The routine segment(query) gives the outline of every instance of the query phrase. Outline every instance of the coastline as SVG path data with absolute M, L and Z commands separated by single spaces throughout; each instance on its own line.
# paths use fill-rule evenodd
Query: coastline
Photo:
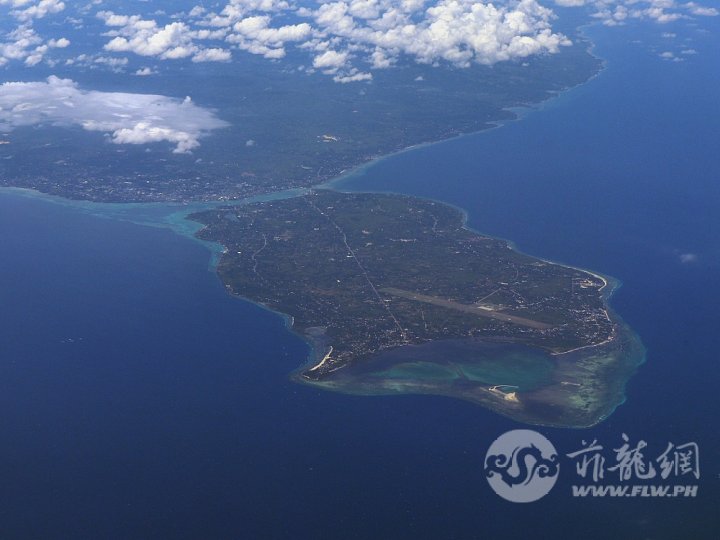
M 587 53 L 600 62 L 598 69 L 582 82 L 550 92 L 542 99 L 499 109 L 500 113 L 509 113 L 509 118 L 488 121 L 488 128 L 415 144 L 369 158 L 361 163 L 344 169 L 333 178 L 303 187 L 295 187 L 277 191 L 272 191 L 236 200 L 207 200 L 128 202 L 101 202 L 82 199 L 73 199 L 40 191 L 36 189 L 10 186 L 0 186 L 0 192 L 35 198 L 48 202 L 75 208 L 99 217 L 123 220 L 145 226 L 169 228 L 180 235 L 199 240 L 193 236 L 203 227 L 185 218 L 193 213 L 219 207 L 232 206 L 299 196 L 313 189 L 326 189 L 343 192 L 342 183 L 355 179 L 370 168 L 388 159 L 420 149 L 452 142 L 465 138 L 482 136 L 508 124 L 520 121 L 531 113 L 543 110 L 573 90 L 585 86 L 603 73 L 608 61 L 593 53 L 595 45 L 583 30 L 598 23 L 594 21 L 588 21 L 575 27 Z M 156 210 L 162 215 L 160 219 L 136 219 L 132 211 Z M 467 222 L 468 211 L 444 201 L 437 202 L 454 207 L 463 213 Z M 398 195 L 411 196 L 398 191 Z M 484 233 L 465 227 L 479 234 Z M 167 213 L 168 208 L 177 210 Z M 512 241 L 505 240 L 512 247 Z M 211 243 L 200 241 L 206 245 Z
M 512 392 L 512 398 L 497 390 L 498 386 L 518 386 L 501 380 L 502 384 L 480 382 L 471 387 L 465 383 L 461 386 L 446 385 L 448 381 L 391 377 L 386 379 L 383 371 L 366 366 L 357 374 L 353 373 L 354 367 L 338 368 L 328 379 L 314 380 L 301 374 L 323 360 L 319 354 L 312 360 L 291 372 L 290 379 L 297 383 L 342 394 L 359 396 L 408 395 L 423 395 L 448 397 L 474 404 L 514 421 L 539 426 L 566 429 L 587 429 L 597 425 L 612 415 L 615 410 L 627 401 L 626 389 L 629 380 L 645 360 L 645 349 L 638 336 L 620 319 L 620 339 L 596 348 L 589 354 L 585 352 L 575 353 L 573 357 L 560 360 L 553 370 L 552 379 L 535 390 Z M 507 344 L 478 341 L 479 345 L 502 347 Z M 453 340 L 433 343 L 436 345 L 452 344 Z M 408 354 L 414 346 L 402 347 Z M 409 364 L 398 364 L 399 368 L 415 363 L 408 359 Z M 375 358 L 381 364 L 388 361 Z
M 220 259 L 226 248 L 221 244 L 204 240 L 197 237 L 197 233 L 203 229 L 203 225 L 188 218 L 191 214 L 214 208 L 295 197 L 307 192 L 308 188 L 299 188 L 259 195 L 236 201 L 162 202 L 111 203 L 70 199 L 29 188 L 0 186 L 0 196 L 6 195 L 34 199 L 50 204 L 59 205 L 103 219 L 110 219 L 128 222 L 136 225 L 170 230 L 174 233 L 205 246 L 210 252 L 211 256 L 208 265 L 209 271 L 215 271 Z
M 600 62 L 599 68 L 584 81 L 575 85 L 565 87 L 556 91 L 549 92 L 545 98 L 535 102 L 524 103 L 500 109 L 500 111 L 510 113 L 510 118 L 489 121 L 487 128 L 467 133 L 463 133 L 446 138 L 416 144 L 380 155 L 372 157 L 365 162 L 342 171 L 334 178 L 312 185 L 311 189 L 328 189 L 343 192 L 342 183 L 358 180 L 364 174 L 366 170 L 386 160 L 400 155 L 432 146 L 440 145 L 471 137 L 478 137 L 492 132 L 509 124 L 521 121 L 530 114 L 542 111 L 551 106 L 567 94 L 592 82 L 603 74 L 607 68 L 608 60 L 594 54 L 595 44 L 585 33 L 585 29 L 594 27 L 600 23 L 596 21 L 589 21 L 580 25 L 576 29 L 581 40 L 586 46 L 585 51 L 592 57 Z M 403 193 L 384 190 L 380 192 L 404 195 Z M 360 190 L 349 190 L 356 192 L 363 192 Z M 446 204 L 450 204 L 443 201 L 437 201 Z
M 300 192 L 310 189 L 334 189 L 342 192 L 342 183 L 362 174 L 371 167 L 385 160 L 408 152 L 491 132 L 496 129 L 521 120 L 533 112 L 540 111 L 561 99 L 572 90 L 582 87 L 594 80 L 606 69 L 607 61 L 593 53 L 595 45 L 583 32 L 583 28 L 597 24 L 593 21 L 588 21 L 574 27 L 585 53 L 598 62 L 598 67 L 580 82 L 545 91 L 545 95 L 535 100 L 525 101 L 512 105 L 496 109 L 498 118 L 485 121 L 485 127 L 444 137 L 436 138 L 403 147 L 390 148 L 378 154 L 361 157 L 355 164 L 349 164 L 335 173 L 316 174 L 317 178 L 308 178 L 306 182 L 295 183 L 296 187 L 288 187 L 279 191 L 263 191 L 259 194 L 236 199 L 225 198 L 221 199 L 194 198 L 160 201 L 148 201 L 106 202 L 86 199 L 65 197 L 31 188 L 8 186 L 0 186 L 0 192 L 5 190 L 36 193 L 51 202 L 61 202 L 82 208 L 89 208 L 103 206 L 110 208 L 134 207 L 159 208 L 170 206 L 186 206 L 195 207 L 188 213 L 218 206 L 229 206 L 273 198 L 278 194 Z M 574 39 L 573 46 L 578 46 Z
M 239 206 L 256 202 L 301 196 L 314 189 L 325 189 L 340 192 L 365 192 L 361 190 L 342 189 L 347 182 L 362 181 L 361 177 L 372 167 L 388 159 L 423 148 L 452 142 L 469 137 L 478 137 L 514 122 L 522 120 L 534 112 L 542 111 L 573 90 L 590 83 L 604 72 L 608 62 L 593 53 L 594 43 L 583 34 L 582 39 L 586 46 L 586 51 L 600 61 L 599 68 L 583 82 L 551 92 L 542 100 L 499 109 L 509 117 L 488 122 L 486 128 L 441 139 L 413 145 L 370 158 L 329 180 L 322 181 L 307 188 L 297 188 L 276 192 L 270 192 L 244 199 L 214 201 L 109 203 L 69 199 L 26 188 L 0 188 L 0 194 L 5 192 L 21 196 L 38 198 L 47 202 L 69 206 L 100 217 L 129 221 L 140 225 L 167 228 L 176 233 L 201 243 L 211 251 L 210 270 L 216 271 L 226 247 L 221 244 L 198 239 L 197 234 L 204 226 L 187 218 L 192 214 L 199 211 L 222 207 Z M 485 234 L 469 226 L 470 213 L 467 209 L 436 199 L 424 198 L 455 209 L 460 213 L 463 228 L 479 235 L 501 241 L 516 252 L 550 264 L 575 269 L 602 280 L 605 284 L 599 289 L 610 319 L 619 324 L 624 324 L 611 307 L 609 301 L 612 295 L 622 285 L 619 280 L 593 271 L 526 253 L 520 250 L 513 241 Z M 290 315 L 268 308 L 226 288 L 230 295 L 261 307 L 282 317 L 287 329 L 302 339 L 311 349 L 302 365 L 290 374 L 291 379 L 316 386 L 323 386 L 322 381 L 311 381 L 299 375 L 306 371 L 316 369 L 323 365 L 333 351 L 331 346 L 329 352 L 320 339 L 294 329 L 294 321 Z M 601 349 L 605 345 L 609 346 L 618 339 L 616 335 L 605 341 L 558 353 L 557 357 L 588 349 Z M 385 190 L 381 193 L 395 193 L 404 197 L 423 198 Z M 578 27 L 578 33 L 594 22 Z
M 319 327 L 295 329 L 291 317 L 283 313 L 287 328 L 307 343 L 309 350 L 303 362 L 289 374 L 290 379 L 297 382 L 344 393 L 367 395 L 409 393 L 446 395 L 477 403 L 516 420 L 538 425 L 580 428 L 591 426 L 601 421 L 626 400 L 625 389 L 630 377 L 645 360 L 645 350 L 638 336 L 615 312 L 608 301 L 621 284 L 619 280 L 600 273 L 532 256 L 534 260 L 557 266 L 574 269 L 596 278 L 596 294 L 603 302 L 603 310 L 614 327 L 609 339 L 557 353 L 534 345 L 527 345 L 527 351 L 543 351 L 553 357 L 555 368 L 551 381 L 536 390 L 516 392 L 510 410 L 507 402 L 497 403 L 487 396 L 488 387 L 515 382 L 500 374 L 492 375 L 486 387 L 476 384 L 472 390 L 443 386 L 441 382 L 385 379 L 379 372 L 371 382 L 366 376 L 366 370 L 376 370 L 376 360 L 393 351 L 399 351 L 406 356 L 425 343 L 401 345 L 377 351 L 368 357 L 368 363 L 347 362 L 317 378 L 310 375 L 330 362 L 333 350 Z M 478 338 L 467 342 L 511 348 L 516 344 L 511 341 Z M 469 214 L 456 206 L 439 203 L 457 212 L 455 218 L 467 230 L 481 235 L 467 225 L 466 219 Z M 554 407 L 556 418 L 535 411 Z M 482 370 L 486 360 L 478 356 L 476 368 Z M 441 340 L 432 342 L 441 347 L 454 340 Z M 511 243 L 500 239 L 507 248 L 519 252 Z M 412 199 L 416 197 L 400 194 L 399 199 Z M 240 294 L 232 293 L 237 297 L 252 302 Z M 442 366 L 442 357 L 438 356 L 437 359 Z

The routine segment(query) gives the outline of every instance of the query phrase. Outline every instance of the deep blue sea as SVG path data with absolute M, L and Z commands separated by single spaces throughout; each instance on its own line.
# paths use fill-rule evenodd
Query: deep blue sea
M 467 209 L 472 228 L 514 241 L 524 252 L 609 274 L 624 283 L 613 299 L 614 308 L 643 338 L 649 358 L 629 384 L 626 402 L 604 423 L 587 430 L 538 429 L 563 453 L 580 449 L 582 440 L 596 439 L 608 449 L 619 447 L 622 434 L 648 443 L 647 455 L 657 456 L 669 443 L 697 442 L 701 455 L 699 493 L 693 499 L 580 499 L 569 494 L 574 472 L 568 462 L 554 491 L 537 503 L 513 504 L 499 499 L 484 480 L 482 460 L 495 437 L 520 425 L 468 403 L 434 396 L 358 397 L 325 392 L 291 383 L 286 375 L 305 361 L 307 345 L 287 331 L 281 317 L 227 295 L 210 266 L 208 248 L 170 230 L 99 217 L 82 208 L 7 192 L 0 199 L 0 538 L 196 538 L 303 539 L 636 538 L 640 539 L 715 538 L 720 528 L 720 391 L 720 308 L 720 68 L 717 21 L 703 21 L 706 33 L 686 24 L 672 30 L 699 52 L 678 63 L 662 60 L 657 53 L 679 44 L 664 42 L 657 27 L 590 28 L 588 32 L 608 66 L 598 77 L 499 129 L 404 153 L 379 162 L 342 184 L 343 189 L 398 191 L 443 200 Z

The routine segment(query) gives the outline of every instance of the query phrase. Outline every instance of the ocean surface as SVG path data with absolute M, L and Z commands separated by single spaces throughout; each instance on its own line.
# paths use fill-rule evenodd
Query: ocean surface
M 209 264 L 213 251 L 188 237 L 193 227 L 181 226 L 176 208 L 128 209 L 124 217 L 98 206 L 60 204 L 10 191 L 0 193 L 0 538 L 405 538 L 422 539 L 524 537 L 561 538 L 715 538 L 720 524 L 720 432 L 717 427 L 720 335 L 720 183 L 719 22 L 703 22 L 709 33 L 685 24 L 671 30 L 698 52 L 679 63 L 662 60 L 657 54 L 680 43 L 664 42 L 657 27 L 589 28 L 588 33 L 609 65 L 599 76 L 498 129 L 407 152 L 383 160 L 338 184 L 341 189 L 394 191 L 439 199 L 467 209 L 472 228 L 514 241 L 523 252 L 612 275 L 624 283 L 611 303 L 642 338 L 649 356 L 627 388 L 627 400 L 608 420 L 589 430 L 538 429 L 565 454 L 596 438 L 611 454 L 626 434 L 633 443 L 646 440 L 648 457 L 660 454 L 669 443 L 697 442 L 702 460 L 698 496 L 689 499 L 573 498 L 570 492 L 574 471 L 566 461 L 558 484 L 548 496 L 533 504 L 506 503 L 490 490 L 482 472 L 485 452 L 497 435 L 522 426 L 472 404 L 435 396 L 363 397 L 335 394 L 292 383 L 287 375 L 305 361 L 309 348 L 275 314 L 228 296 Z M 151 228 L 131 221 L 164 225 Z

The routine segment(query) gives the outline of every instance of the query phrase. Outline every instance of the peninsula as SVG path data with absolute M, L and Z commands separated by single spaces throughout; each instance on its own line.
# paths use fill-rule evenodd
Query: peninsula
M 293 328 L 314 346 L 313 360 L 294 375 L 295 380 L 345 392 L 365 394 L 424 393 L 447 395 L 470 400 L 518 420 L 539 424 L 580 427 L 600 422 L 623 398 L 624 383 L 642 355 L 642 346 L 632 332 L 613 314 L 606 302 L 613 285 L 604 276 L 534 258 L 516 251 L 504 241 L 479 234 L 466 228 L 462 212 L 441 203 L 399 195 L 344 193 L 317 189 L 305 196 L 205 211 L 190 217 L 206 225 L 198 234 L 203 239 L 219 242 L 227 248 L 217 268 L 228 291 L 291 317 Z

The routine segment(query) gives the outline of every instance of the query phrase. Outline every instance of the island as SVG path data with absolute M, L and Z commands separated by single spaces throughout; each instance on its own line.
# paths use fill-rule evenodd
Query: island
M 309 362 L 292 375 L 294 380 L 332 390 L 357 394 L 425 393 L 466 399 L 522 422 L 565 427 L 586 427 L 601 421 L 623 401 L 625 384 L 645 355 L 640 340 L 607 304 L 616 282 L 599 274 L 546 261 L 519 252 L 506 242 L 467 229 L 463 212 L 439 202 L 406 196 L 374 193 L 348 193 L 317 189 L 300 196 L 208 210 L 189 216 L 204 225 L 198 236 L 225 246 L 217 270 L 229 292 L 288 316 L 290 326 L 313 346 Z

